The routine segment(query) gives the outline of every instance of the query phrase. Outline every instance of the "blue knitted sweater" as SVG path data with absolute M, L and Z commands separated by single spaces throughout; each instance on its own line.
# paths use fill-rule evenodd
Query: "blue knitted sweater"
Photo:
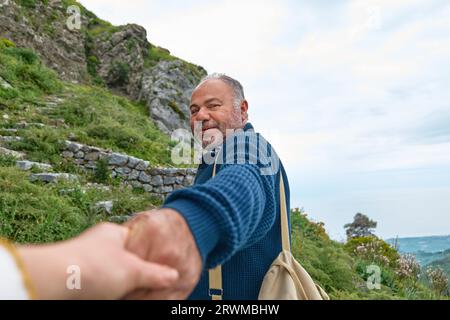
M 222 263 L 223 299 L 236 300 L 256 300 L 263 279 L 271 264 L 281 251 L 280 198 L 279 189 L 280 173 L 283 174 L 286 193 L 287 209 L 290 213 L 288 180 L 280 160 L 275 167 L 258 153 L 256 157 L 253 147 L 256 142 L 258 152 L 263 146 L 272 156 L 276 153 L 260 134 L 255 133 L 251 124 L 247 123 L 243 130 L 226 139 L 219 150 L 215 150 L 208 156 L 221 158 L 223 163 L 216 166 L 216 176 L 212 179 L 213 164 L 201 163 L 193 186 L 173 192 L 166 200 L 163 207 L 174 209 L 184 216 L 192 232 L 202 258 L 204 268 L 199 282 L 189 299 L 210 299 L 209 290 L 208 270 Z M 270 167 L 271 165 L 275 174 L 268 174 L 261 169 Z M 256 134 L 257 140 L 244 136 L 250 132 Z M 227 144 L 231 146 L 233 141 L 233 147 L 227 149 Z

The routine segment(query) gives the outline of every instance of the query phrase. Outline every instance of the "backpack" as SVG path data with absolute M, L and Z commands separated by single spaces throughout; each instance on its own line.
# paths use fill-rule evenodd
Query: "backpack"
M 285 191 L 282 173 L 280 171 L 280 203 L 281 225 L 282 251 L 271 265 L 263 280 L 259 293 L 258 300 L 330 300 L 329 296 L 320 286 L 315 283 L 311 277 L 294 257 L 291 252 L 288 223 L 288 215 L 286 206 Z M 221 264 L 215 268 L 209 270 L 209 293 L 213 300 L 222 300 L 223 293 L 222 280 L 222 273 Z M 214 165 L 212 177 L 216 175 L 216 163 Z

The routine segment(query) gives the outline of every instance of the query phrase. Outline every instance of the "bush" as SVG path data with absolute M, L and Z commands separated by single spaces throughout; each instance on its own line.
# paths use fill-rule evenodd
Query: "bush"
M 427 278 L 429 279 L 429 282 L 432 289 L 439 295 L 442 295 L 450 293 L 449 292 L 448 285 L 449 287 L 449 280 L 447 275 L 443 269 L 439 267 L 428 267 L 426 271 Z
M 8 167 L 15 166 L 15 164 L 17 160 L 16 158 L 11 156 L 5 155 L 0 155 L 0 167 Z
M 380 274 L 381 280 L 380 285 L 383 285 L 393 290 L 397 290 L 396 275 L 394 271 L 390 268 L 384 265 L 378 265 L 377 263 L 376 267 L 380 268 Z M 358 260 L 357 264 L 355 269 L 360 278 L 365 282 L 367 281 L 369 276 L 373 275 L 373 273 L 369 272 L 370 268 L 368 267 L 373 266 L 373 263 L 366 260 Z
M 345 243 L 345 248 L 348 253 L 354 256 L 370 262 L 387 266 L 396 267 L 400 257 L 397 251 L 384 241 L 374 236 L 367 237 L 353 238 Z
M 396 269 L 396 273 L 399 278 L 404 279 L 410 280 L 414 282 L 416 282 L 419 278 L 421 272 L 421 268 L 414 255 L 410 254 L 405 254 L 401 255 L 398 261 L 398 265 Z
M 110 140 L 114 144 L 121 148 L 126 149 L 131 147 L 136 144 L 138 144 L 141 139 L 139 135 L 136 134 L 130 130 L 124 127 L 120 126 L 95 125 L 94 126 L 90 126 L 87 132 L 90 136 L 105 140 Z
M 99 183 L 106 183 L 109 181 L 110 177 L 110 171 L 108 167 L 108 163 L 106 159 L 99 159 L 96 163 L 96 167 L 94 173 L 94 177 L 96 182 Z
M 15 47 L 14 41 L 13 43 L 11 40 L 4 38 L 0 38 L 0 50 L 3 46 L 3 48 L 8 47 Z
M 10 47 L 5 49 L 5 52 L 10 55 L 13 56 L 22 61 L 26 64 L 30 65 L 36 63 L 39 59 L 37 55 L 32 49 L 22 48 Z
M 69 238 L 75 236 L 87 227 L 87 222 L 86 217 L 80 209 L 72 205 L 66 200 L 60 197 L 54 189 L 38 184 L 33 184 L 28 181 L 28 174 L 14 168 L 4 168 L 0 167 L 0 191 L 1 195 L 0 202 L 0 236 L 4 237 L 16 242 L 25 243 L 31 243 L 52 242 Z
M 62 144 L 62 140 L 56 131 L 42 128 L 30 128 L 23 132 L 23 140 L 11 142 L 8 144 L 15 150 L 25 151 L 29 160 L 40 162 L 44 162 L 57 163 L 60 159 L 60 155 Z
M 342 290 L 347 291 L 355 290 L 353 279 L 354 274 L 351 257 L 345 252 L 342 245 L 332 242 L 329 238 L 325 231 L 323 223 L 315 223 L 308 220 L 307 215 L 298 209 L 293 209 L 291 213 L 292 241 L 292 252 L 295 257 L 308 272 L 314 280 L 322 286 L 328 293 L 332 295 L 334 291 Z
M 10 83 L 15 89 L 21 91 L 20 96 L 24 97 L 31 95 L 36 95 L 42 93 L 57 93 L 62 87 L 61 81 L 59 81 L 55 72 L 45 67 L 39 62 L 39 58 L 32 50 L 12 47 L 0 49 L 0 64 L 3 68 L 0 68 L 0 76 Z M 14 99 L 18 95 L 8 96 L 8 99 Z
M 182 112 L 178 105 L 175 101 L 170 101 L 168 104 L 169 107 L 176 113 L 177 113 L 180 118 L 180 119 L 184 120 L 186 119 L 186 115 Z
M 112 67 L 109 74 L 109 84 L 113 86 L 122 86 L 128 83 L 129 77 L 130 67 L 128 64 L 121 62 L 115 62 Z
M 26 8 L 35 8 L 36 6 L 36 0 L 20 0 L 19 3 L 22 6 Z

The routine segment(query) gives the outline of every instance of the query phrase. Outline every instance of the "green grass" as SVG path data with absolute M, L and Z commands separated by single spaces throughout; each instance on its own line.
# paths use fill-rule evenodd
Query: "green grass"
M 171 109 L 179 115 L 180 119 L 184 120 L 186 119 L 186 115 L 182 112 L 178 105 L 175 101 L 170 101 L 168 105 Z
M 99 201 L 114 200 L 114 205 L 112 215 L 125 215 L 153 208 L 159 204 L 158 200 L 150 198 L 144 194 L 120 186 L 114 187 L 110 191 L 91 189 L 83 190 L 81 184 L 75 183 L 61 183 L 53 185 L 47 185 L 29 182 L 27 173 L 20 171 L 12 166 L 3 166 L 6 164 L 0 159 L 0 236 L 21 243 L 42 243 L 68 239 L 78 234 L 87 228 L 101 221 L 107 221 L 109 217 L 105 213 L 95 209 L 94 204 Z
M 200 67 L 191 63 L 190 63 L 172 55 L 166 50 L 162 48 L 154 46 L 155 45 L 150 44 L 144 61 L 144 65 L 146 68 L 150 68 L 154 66 L 161 61 L 171 61 L 178 60 L 182 62 L 185 68 L 191 72 L 197 79 L 201 79 L 205 75 L 205 71 Z
M 61 143 L 68 139 L 69 135 L 75 136 L 80 143 L 106 148 L 125 153 L 150 161 L 152 165 L 171 165 L 170 148 L 172 144 L 169 137 L 159 131 L 149 116 L 147 107 L 141 104 L 134 103 L 125 98 L 111 94 L 108 90 L 94 86 L 75 85 L 61 82 L 54 72 L 43 66 L 33 51 L 17 48 L 4 46 L 0 51 L 0 76 L 14 87 L 10 89 L 0 89 L 0 105 L 4 105 L 4 111 L 9 114 L 10 119 L 0 119 L 0 128 L 9 128 L 21 121 L 42 123 L 48 126 L 44 128 L 29 128 L 18 133 L 23 137 L 23 141 L 10 143 L 12 149 L 27 152 L 30 160 L 46 161 L 56 165 L 61 160 L 59 156 Z M 53 110 L 46 112 L 42 111 L 53 96 L 62 99 Z M 54 126 L 57 120 L 64 120 L 67 126 Z
M 177 58 L 173 56 L 167 51 L 161 48 L 151 45 L 149 45 L 149 48 L 145 60 L 144 64 L 146 68 L 149 68 L 154 66 L 159 62 L 163 60 L 168 61 L 176 60 Z
M 11 135 L 6 129 L 16 127 L 19 122 L 42 123 L 45 127 L 36 127 L 20 128 L 17 133 L 23 140 L 2 144 L 10 149 L 25 152 L 28 160 L 50 163 L 54 166 L 54 171 L 72 173 L 79 175 L 79 182 L 73 183 L 63 182 L 56 184 L 30 183 L 28 174 L 38 171 L 22 172 L 14 166 L 16 161 L 13 157 L 0 156 L 0 236 L 22 243 L 40 243 L 57 241 L 73 237 L 95 223 L 110 219 L 105 213 L 94 209 L 94 204 L 99 201 L 114 200 L 113 215 L 122 216 L 152 208 L 160 203 L 159 199 L 152 198 L 141 190 L 131 190 L 123 186 L 118 179 L 111 179 L 106 165 L 99 164 L 97 173 L 86 173 L 72 163 L 61 157 L 62 143 L 70 137 L 77 137 L 78 142 L 122 152 L 150 161 L 152 165 L 170 165 L 170 139 L 156 128 L 144 105 L 134 103 L 125 98 L 114 95 L 105 89 L 94 86 L 74 85 L 60 81 L 54 72 L 44 66 L 33 51 L 17 47 L 3 38 L 0 44 L 0 76 L 13 87 L 8 89 L 0 88 L 0 105 L 3 114 L 8 115 L 7 119 L 0 117 L 0 134 Z M 83 187 L 87 182 L 100 182 L 109 186 L 111 190 L 89 189 Z

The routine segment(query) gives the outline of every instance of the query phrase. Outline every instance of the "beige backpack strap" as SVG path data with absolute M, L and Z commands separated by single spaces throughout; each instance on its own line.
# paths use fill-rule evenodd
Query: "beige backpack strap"
M 211 296 L 212 300 L 222 300 L 223 293 L 222 282 L 222 270 L 221 265 L 220 265 L 215 268 L 209 270 L 209 296 Z
M 209 270 L 209 296 L 211 296 L 212 300 L 222 300 L 223 293 L 222 282 L 222 270 L 221 265 L 220 265 L 215 268 Z M 216 176 L 216 161 L 215 161 L 213 169 L 212 177 Z M 217 161 L 217 156 L 216 159 Z
M 288 216 L 286 204 L 286 200 L 284 184 L 282 171 L 280 169 L 280 205 L 281 225 L 282 247 L 283 252 L 284 251 L 291 251 L 290 244 L 289 230 L 288 223 Z

